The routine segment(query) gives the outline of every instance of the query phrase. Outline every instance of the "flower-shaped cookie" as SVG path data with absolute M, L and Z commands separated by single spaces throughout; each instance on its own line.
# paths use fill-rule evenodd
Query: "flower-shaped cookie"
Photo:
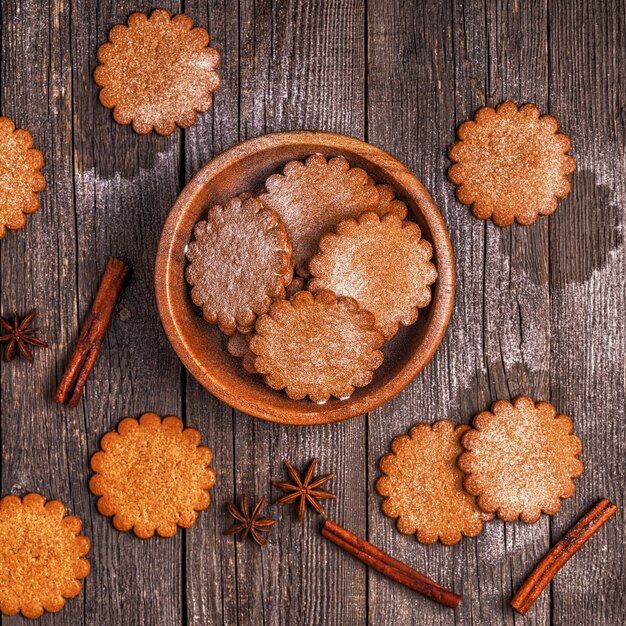
M 333 292 L 323 289 L 314 296 L 308 291 L 297 292 L 290 300 L 280 300 L 273 303 L 268 313 L 257 320 L 256 333 L 249 341 L 250 348 L 255 355 L 254 365 L 270 387 L 279 390 L 284 389 L 290 398 L 299 400 L 307 396 L 314 402 L 325 402 L 332 396 L 339 398 L 348 398 L 353 392 L 355 387 L 365 386 L 371 381 L 374 370 L 382 364 L 383 356 L 379 349 L 383 342 L 383 335 L 374 328 L 374 319 L 371 313 L 361 310 L 355 300 L 348 298 L 337 298 Z
M 329 233 L 322 237 L 319 243 L 319 253 L 310 261 L 309 268 L 313 278 L 309 284 L 309 290 L 330 289 L 340 296 L 351 297 L 358 301 L 360 307 L 373 313 L 377 327 L 387 340 L 394 336 L 400 324 L 409 326 L 417 320 L 419 308 L 427 306 L 431 300 L 430 285 L 436 280 L 437 272 L 430 260 L 432 256 L 432 246 L 421 237 L 421 232 L 417 224 L 399 219 L 395 214 L 389 214 L 381 218 L 374 212 L 361 213 L 357 220 L 349 218 L 339 223 L 334 233 Z
M 82 588 L 82 580 L 90 573 L 90 566 L 85 556 L 90 550 L 90 540 L 81 534 L 82 523 L 76 516 L 68 516 L 64 504 L 54 500 L 47 501 L 42 495 L 31 493 L 22 499 L 11 494 L 0 499 L 0 613 L 7 615 L 14 615 L 20 612 L 27 618 L 38 618 L 44 611 L 55 612 L 61 610 L 66 600 L 79 594 Z
M 569 194 L 570 184 L 568 177 L 575 169 L 575 159 L 567 153 L 572 145 L 566 134 L 558 133 L 558 121 L 550 115 L 540 116 L 539 108 L 532 104 L 526 104 L 518 108 L 513 102 L 505 101 L 496 108 L 484 107 L 475 114 L 473 121 L 465 121 L 458 129 L 458 141 L 449 149 L 449 159 L 455 163 L 448 170 L 449 179 L 457 186 L 456 194 L 459 202 L 470 205 L 473 214 L 480 219 L 492 218 L 497 226 L 507 226 L 516 221 L 521 224 L 529 224 L 535 221 L 538 215 L 547 215 L 556 210 L 558 198 L 563 198 Z
M 315 252 L 319 238 L 331 229 L 342 219 L 356 216 L 365 211 L 374 211 L 380 214 L 393 213 L 404 219 L 407 210 L 404 203 L 394 200 L 393 193 L 389 187 L 378 188 L 363 169 L 350 167 L 348 161 L 342 157 L 335 157 L 328 160 L 322 155 L 314 154 L 304 162 L 292 161 L 285 166 L 282 174 L 275 174 L 266 179 L 265 190 L 259 197 L 266 205 L 276 211 L 284 222 L 293 245 L 295 267 L 301 276 L 308 277 L 308 261 Z
M 114 119 L 121 124 L 131 124 L 138 134 L 148 134 L 153 130 L 162 135 L 170 135 L 177 126 L 187 128 L 196 122 L 197 112 L 205 112 L 211 105 L 213 92 L 219 87 L 220 79 L 216 70 L 220 57 L 216 50 L 208 46 L 209 36 L 206 30 L 193 27 L 192 19 L 183 14 L 172 16 L 167 10 L 157 9 L 149 17 L 142 13 L 132 13 L 128 19 L 128 25 L 116 25 L 110 30 L 108 42 L 103 44 L 98 51 L 99 64 L 94 73 L 95 82 L 101 87 L 100 100 L 105 107 L 113 109 Z
M 172 416 L 162 419 L 154 413 L 145 413 L 140 419 L 126 418 L 119 423 L 117 430 L 103 435 L 101 449 L 92 456 L 91 467 L 94 473 L 89 484 L 91 492 L 99 497 L 98 510 L 103 516 L 113 516 L 113 527 L 123 532 L 133 529 L 136 536 L 145 539 L 152 537 L 155 531 L 164 538 L 175 535 L 178 525 L 186 529 L 195 523 L 198 511 L 206 509 L 210 503 L 209 491 L 215 483 L 215 473 L 210 466 L 212 454 L 210 449 L 200 445 L 200 432 L 193 428 L 185 428 L 179 418 Z
M 473 427 L 461 440 L 466 451 L 460 457 L 458 463 L 460 469 L 467 474 L 464 480 L 464 489 L 477 497 L 477 504 L 484 512 L 495 513 L 505 521 L 515 521 L 519 518 L 528 523 L 536 523 L 542 512 L 552 516 L 560 510 L 560 498 L 572 497 L 576 489 L 572 479 L 580 476 L 584 468 L 583 463 L 577 458 L 582 450 L 581 440 L 572 434 L 572 422 L 567 416 L 557 414 L 555 408 L 547 402 L 534 402 L 530 397 L 522 396 L 515 399 L 513 403 L 498 401 L 493 404 L 490 411 L 484 411 L 474 418 Z
M 23 129 L 16 129 L 12 121 L 6 117 L 0 117 L 0 240 L 4 237 L 7 229 L 16 230 L 23 228 L 26 223 L 26 215 L 36 212 L 40 204 L 37 193 L 42 191 L 46 185 L 45 180 L 40 171 L 44 161 L 42 153 L 36 149 L 32 148 L 33 139 L 29 132 Z
M 267 311 L 273 299 L 283 297 L 285 293 L 285 285 L 292 281 L 291 246 L 284 226 L 275 212 L 267 208 L 257 199 L 252 197 L 242 201 L 240 197 L 234 197 L 223 206 L 215 206 L 209 210 L 207 220 L 198 222 L 194 229 L 195 240 L 189 244 L 187 255 L 190 264 L 186 271 L 186 279 L 193 287 L 191 292 L 193 303 L 202 308 L 205 319 L 210 323 L 217 324 L 224 333 L 231 336 L 237 328 L 244 333 L 250 332 L 258 315 Z
M 464 490 L 462 485 L 463 475 L 457 467 L 457 459 L 462 450 L 460 439 L 470 428 L 466 425 L 455 426 L 450 421 L 444 420 L 431 424 L 419 424 L 413 427 L 408 434 L 394 438 L 391 445 L 392 453 L 384 455 L 380 461 L 380 469 L 383 474 L 376 483 L 377 492 L 385 498 L 381 508 L 388 517 L 397 518 L 397 529 L 404 534 L 414 534 L 421 543 L 432 544 L 438 540 L 447 545 L 456 544 L 463 536 L 474 537 L 482 531 L 483 523 L 494 516 L 483 514 L 476 505 L 473 497 Z

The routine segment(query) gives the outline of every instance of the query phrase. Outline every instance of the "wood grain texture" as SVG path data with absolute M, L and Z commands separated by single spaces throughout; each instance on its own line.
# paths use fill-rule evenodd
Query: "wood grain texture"
M 550 300 L 548 280 L 548 219 L 543 218 L 528 227 L 515 225 L 502 230 L 489 221 L 485 223 L 485 248 L 483 296 L 484 308 L 483 324 L 484 348 L 491 402 L 500 399 L 510 400 L 521 394 L 527 394 L 538 400 L 549 400 L 550 340 Z M 499 2 L 487 4 L 486 21 L 488 31 L 487 52 L 488 64 L 486 104 L 494 106 L 507 98 L 517 103 L 534 102 L 544 114 L 548 112 L 547 91 L 548 87 L 547 10 L 544 3 L 521 3 Z M 503 611 L 502 621 L 512 621 L 514 617 L 509 601 L 528 572 L 549 547 L 550 518 L 545 516 L 533 525 L 493 522 L 491 530 L 502 537 L 498 543 L 501 556 L 498 563 L 486 565 L 479 560 L 478 578 L 491 581 L 491 603 L 481 601 L 481 613 L 486 617 L 492 611 Z M 550 620 L 550 593 L 545 593 L 525 620 L 530 624 L 548 624 Z M 479 555 L 490 548 L 479 537 L 477 549 Z
M 483 406 L 486 382 L 483 354 L 483 318 L 484 226 L 458 207 L 446 178 L 446 150 L 453 138 L 456 124 L 455 91 L 462 91 L 469 104 L 459 112 L 460 120 L 481 102 L 486 73 L 486 34 L 482 4 L 467 8 L 466 22 L 459 13 L 459 7 L 444 3 L 420 6 L 402 2 L 369 2 L 368 140 L 394 154 L 416 173 L 432 194 L 448 226 L 456 256 L 457 288 L 455 307 L 447 334 L 434 358 L 419 377 L 400 396 L 371 415 L 369 433 L 369 541 L 464 597 L 456 612 L 444 609 L 370 573 L 370 624 L 384 623 L 393 617 L 395 624 L 454 624 L 456 619 L 469 620 L 474 613 L 477 621 L 486 614 L 498 624 L 500 613 L 489 609 L 488 600 L 499 597 L 494 585 L 475 576 L 479 561 L 477 540 L 468 539 L 451 548 L 440 545 L 422 546 L 413 537 L 399 535 L 392 520 L 385 518 L 380 510 L 381 502 L 373 487 L 379 475 L 378 462 L 394 436 L 406 433 L 414 423 L 449 418 L 455 421 L 468 421 L 472 413 Z M 499 536 L 491 540 L 494 528 L 488 528 L 489 546 L 499 546 Z M 471 93 L 466 86 L 481 85 Z M 498 559 L 491 548 L 489 559 Z M 458 50 L 459 40 L 466 47 Z M 487 613 L 480 613 L 483 604 Z
M 76 249 L 78 258 L 75 265 L 78 299 L 73 320 L 74 334 L 87 313 L 109 254 L 129 262 L 133 270 L 121 297 L 97 363 L 86 386 L 82 404 L 89 455 L 98 449 L 102 434 L 113 429 L 122 418 L 153 411 L 161 415 L 181 413 L 180 366 L 163 335 L 153 301 L 153 262 L 162 223 L 177 193 L 180 164 L 179 137 L 137 136 L 129 126 L 116 125 L 109 111 L 98 103 L 98 90 L 92 78 L 98 45 L 106 41 L 111 26 L 125 21 L 133 10 L 151 11 L 151 2 L 78 2 L 71 5 L 74 169 Z M 87 580 L 85 615 L 88 624 L 174 624 L 182 621 L 182 533 L 170 539 L 139 540 L 131 533 L 120 533 L 95 510 L 96 497 L 90 496 L 93 525 L 93 545 L 99 547 L 92 574 Z M 164 2 L 163 6 L 175 12 L 180 8 L 176 2 Z M 73 461 L 85 465 L 88 460 L 84 456 Z
M 0 303 L 3 316 L 39 307 L 38 328 L 51 347 L 36 352 L 33 367 L 21 360 L 0 364 L 0 486 L 2 494 L 35 490 L 64 502 L 81 518 L 94 545 L 84 592 L 57 615 L 44 615 L 42 625 L 317 624 L 465 624 L 626 625 L 624 559 L 626 286 L 626 136 L 626 8 L 624 0 L 546 0 L 542 2 L 448 0 L 440 2 L 285 0 L 167 0 L 159 6 L 188 13 L 198 25 L 207 27 L 220 54 L 222 82 L 211 109 L 191 129 L 166 137 L 140 137 L 118 125 L 100 104 L 92 77 L 97 49 L 113 26 L 134 11 L 155 8 L 148 1 L 7 0 L 0 9 L 0 112 L 29 130 L 46 158 L 41 209 L 0 243 Z M 208 159 L 239 141 L 267 132 L 305 128 L 336 131 L 368 140 L 406 163 L 433 195 L 449 228 L 457 263 L 457 301 L 449 330 L 433 361 L 405 392 L 374 413 L 332 426 L 297 428 L 265 423 L 235 412 L 206 393 L 181 367 L 162 330 L 153 297 L 153 262 L 162 223 L 179 189 Z M 585 473 L 559 515 L 530 526 L 492 522 L 478 539 L 465 539 L 455 547 L 423 546 L 400 534 L 382 512 L 374 488 L 379 460 L 393 437 L 419 421 L 447 418 L 464 423 L 494 400 L 524 392 L 550 401 L 571 417 L 584 445 Z M 530 226 L 501 229 L 474 219 L 446 180 L 446 151 L 457 126 L 483 105 L 506 99 L 534 102 L 555 116 L 573 141 L 578 168 L 572 179 L 572 193 L 553 215 Z M 140 540 L 118 532 L 97 512 L 88 488 L 88 460 L 104 434 L 125 417 L 149 410 L 181 415 L 213 450 L 218 479 L 211 506 L 192 528 L 171 539 Z M 366 569 L 319 536 L 319 519 L 309 515 L 301 526 L 291 508 L 268 506 L 265 512 L 278 520 L 267 549 L 221 536 L 230 522 L 224 504 L 241 496 L 278 498 L 269 480 L 283 478 L 283 458 L 302 469 L 317 455 L 320 472 L 337 471 L 329 486 L 340 498 L 325 504 L 331 518 L 460 594 L 464 600 L 455 612 L 436 605 Z M 111 253 L 130 262 L 134 270 L 78 409 L 57 406 L 51 398 Z M 514 615 L 507 602 L 541 556 L 591 504 L 604 495 L 621 507 L 617 515 L 564 567 L 525 618 Z M 17 617 L 0 619 L 4 625 L 32 623 Z
M 625 374 L 626 247 L 623 240 L 626 221 L 626 168 L 625 131 L 626 91 L 624 81 L 626 62 L 626 23 L 623 2 L 592 3 L 556 2 L 550 4 L 550 109 L 572 136 L 578 170 L 573 178 L 572 192 L 550 222 L 551 354 L 551 395 L 556 406 L 571 417 L 583 441 L 583 458 L 586 468 L 574 497 L 553 520 L 551 541 L 556 542 L 571 524 L 601 497 L 609 497 L 620 509 L 614 518 L 562 569 L 552 582 L 552 622 L 557 625 L 624 623 L 626 596 L 624 568 L 624 453 L 626 449 L 625 413 L 626 409 Z
M 0 103 L 3 115 L 11 117 L 17 126 L 27 128 L 46 159 L 43 171 L 48 186 L 40 196 L 40 210 L 29 217 L 25 229 L 7 233 L 0 246 L 2 315 L 23 314 L 35 306 L 39 312 L 34 324 L 39 330 L 39 336 L 50 343 L 49 349 L 33 348 L 35 361 L 31 366 L 20 357 L 0 365 L 1 401 L 0 442 L 2 447 L 1 492 L 23 496 L 33 490 L 48 498 L 60 500 L 84 522 L 84 534 L 93 539 L 90 498 L 85 488 L 87 476 L 87 440 L 83 411 L 70 414 L 51 399 L 57 379 L 61 375 L 67 342 L 72 340 L 77 303 L 76 254 L 72 168 L 72 115 L 71 66 L 63 61 L 70 49 L 69 5 L 52 1 L 48 11 L 42 12 L 39 2 L 3 3 L 1 28 L 2 46 L 0 57 Z M 68 625 L 86 624 L 87 594 L 67 602 L 65 609 L 57 617 L 45 616 L 41 623 Z M 1 619 L 3 623 L 32 624 L 31 620 L 18 616 Z M 94 566 L 94 555 L 92 551 L 87 557 Z
M 234 434 L 234 410 L 206 392 L 184 369 L 183 376 L 186 422 L 202 431 L 203 440 L 213 451 L 217 482 L 212 492 L 212 502 L 210 508 L 199 516 L 197 524 L 186 532 L 184 563 L 186 581 L 185 614 L 188 625 L 208 626 L 215 624 L 233 625 L 238 623 L 237 605 L 236 548 L 233 540 L 222 536 L 222 532 L 230 525 L 231 519 L 225 511 L 226 503 L 234 499 L 234 481 L 236 473 Z M 221 59 L 219 67 L 221 83 L 210 111 L 200 116 L 198 123 L 184 133 L 182 152 L 183 163 L 182 182 L 186 181 L 212 157 L 238 142 L 239 118 L 239 17 L 237 4 L 226 0 L 206 2 L 188 0 L 185 4 L 185 11 L 197 25 L 207 28 L 211 37 L 210 45 L 220 51 Z

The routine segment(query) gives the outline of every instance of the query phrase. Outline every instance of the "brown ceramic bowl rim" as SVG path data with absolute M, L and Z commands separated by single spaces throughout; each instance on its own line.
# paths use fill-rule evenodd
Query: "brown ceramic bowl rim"
M 430 360 L 443 338 L 453 309 L 455 282 L 453 251 L 447 229 L 434 201 L 418 179 L 403 164 L 381 149 L 360 140 L 336 133 L 316 131 L 287 131 L 268 134 L 244 141 L 228 149 L 212 159 L 197 172 L 179 194 L 166 220 L 159 244 L 155 266 L 155 290 L 159 314 L 168 339 L 182 362 L 199 383 L 215 396 L 234 408 L 247 414 L 273 422 L 302 425 L 333 423 L 372 411 L 397 395 L 415 378 Z M 300 403 L 294 402 L 294 407 L 278 406 L 266 401 L 260 402 L 258 393 L 242 379 L 234 389 L 222 384 L 208 367 L 193 355 L 180 325 L 176 295 L 171 288 L 173 273 L 180 272 L 173 256 L 189 242 L 181 239 L 179 228 L 189 204 L 200 194 L 212 178 L 238 160 L 255 151 L 263 151 L 295 143 L 317 145 L 329 152 L 348 150 L 392 173 L 394 178 L 400 181 L 418 207 L 430 230 L 430 239 L 434 249 L 438 276 L 431 306 L 430 321 L 421 343 L 400 370 L 381 386 L 372 392 L 347 401 L 317 405 L 303 401 L 317 409 L 304 411 L 295 408 Z

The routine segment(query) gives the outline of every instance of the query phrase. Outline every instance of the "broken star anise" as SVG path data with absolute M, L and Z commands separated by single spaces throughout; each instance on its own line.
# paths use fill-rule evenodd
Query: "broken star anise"
M 288 493 L 276 500 L 275 504 L 288 504 L 294 502 L 299 499 L 298 506 L 298 518 L 301 523 L 304 518 L 307 503 L 318 513 L 323 516 L 325 513 L 318 500 L 323 499 L 336 499 L 336 495 L 326 491 L 319 489 L 320 486 L 335 477 L 334 473 L 313 479 L 312 476 L 317 463 L 317 458 L 313 458 L 302 478 L 292 465 L 288 461 L 284 461 L 285 467 L 293 482 L 271 482 L 275 487 Z
M 231 503 L 227 504 L 228 513 L 236 520 L 236 524 L 224 531 L 224 535 L 241 534 L 240 540 L 244 540 L 248 534 L 260 546 L 264 546 L 267 542 L 266 538 L 260 533 L 265 532 L 269 532 L 274 524 L 275 520 L 259 516 L 264 503 L 265 498 L 262 497 L 251 512 L 249 508 L 246 496 L 242 496 L 238 507 Z
M 8 342 L 4 354 L 5 361 L 10 362 L 16 355 L 18 350 L 25 359 L 32 363 L 34 358 L 28 346 L 49 347 L 46 342 L 34 336 L 36 329 L 29 328 L 38 311 L 34 310 L 29 313 L 20 321 L 19 316 L 15 314 L 13 323 L 3 318 L 0 318 L 0 323 L 5 333 L 0 336 L 0 343 Z

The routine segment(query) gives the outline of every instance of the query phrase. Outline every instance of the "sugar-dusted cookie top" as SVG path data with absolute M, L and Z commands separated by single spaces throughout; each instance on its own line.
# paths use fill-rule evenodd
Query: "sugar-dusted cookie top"
M 209 323 L 218 324 L 222 331 L 231 336 L 236 328 L 243 332 L 250 332 L 258 315 L 267 311 L 273 299 L 283 297 L 285 293 L 285 285 L 292 281 L 291 248 L 285 228 L 277 214 L 263 205 L 257 198 L 250 197 L 242 201 L 241 197 L 234 197 L 223 206 L 213 206 L 208 213 L 207 220 L 198 222 L 194 229 L 194 240 L 188 246 L 187 257 L 190 263 L 186 271 L 187 281 L 193 286 L 191 294 L 193 302 L 203 310 L 204 317 Z
M 330 289 L 340 296 L 353 297 L 361 307 L 373 313 L 377 327 L 388 341 L 397 331 L 399 325 L 410 325 L 417 320 L 419 308 L 427 306 L 431 300 L 431 285 L 437 277 L 437 272 L 430 260 L 432 256 L 432 245 L 421 237 L 421 232 L 416 223 L 402 220 L 392 213 L 381 218 L 374 212 L 365 212 L 356 219 L 349 218 L 339 223 L 334 232 L 324 235 L 320 240 L 318 254 L 310 260 L 309 268 L 313 278 L 309 284 L 309 290 Z
M 568 154 L 572 144 L 565 134 L 557 132 L 559 122 L 550 115 L 540 115 L 539 109 L 534 104 L 526 104 L 518 108 L 513 102 L 505 101 L 495 108 L 483 107 L 475 114 L 474 119 L 461 124 L 457 131 L 458 141 L 449 148 L 449 159 L 455 163 L 448 170 L 449 179 L 457 186 L 456 194 L 459 202 L 470 205 L 473 214 L 480 219 L 491 219 L 499 226 L 507 226 L 516 221 L 521 224 L 531 224 L 540 215 L 548 215 L 557 208 L 557 199 L 569 195 L 570 185 L 568 177 L 575 169 L 575 159 Z
M 268 313 L 257 320 L 256 333 L 249 341 L 250 348 L 255 355 L 254 365 L 270 387 L 280 390 L 284 389 L 290 398 L 299 400 L 307 396 L 314 402 L 326 402 L 330 397 L 347 398 L 352 394 L 355 388 L 365 386 L 371 381 L 374 370 L 382 364 L 383 356 L 379 349 L 383 342 L 383 335 L 374 328 L 374 319 L 371 313 L 361 310 L 355 300 L 348 298 L 337 298 L 331 291 L 323 290 L 314 295 L 307 291 L 298 292 L 289 300 L 280 300 L 273 303 Z
M 155 533 L 163 537 L 172 537 L 179 526 L 187 528 L 195 523 L 198 511 L 206 509 L 211 501 L 209 492 L 216 480 L 215 473 L 210 466 L 212 454 L 210 449 L 200 445 L 200 432 L 193 428 L 184 428 L 183 422 L 177 417 L 169 416 L 162 419 L 154 413 L 145 413 L 140 419 L 126 418 L 119 423 L 117 430 L 105 434 L 101 441 L 101 450 L 92 455 L 91 466 L 94 473 L 89 484 L 90 490 L 99 497 L 98 510 L 103 516 L 112 516 L 115 528 L 124 532 L 132 529 L 137 537 L 148 539 Z
M 0 612 L 5 615 L 14 615 L 20 612 L 27 618 L 37 618 L 45 611 L 54 612 L 62 610 L 66 599 L 78 595 L 82 588 L 82 580 L 90 573 L 90 566 L 85 556 L 90 551 L 90 540 L 81 534 L 82 524 L 79 518 L 68 515 L 64 504 L 54 500 L 47 501 L 42 495 L 32 493 L 20 498 L 10 494 L 0 499 Z
M 429 424 L 419 424 L 413 427 L 408 434 L 394 438 L 391 444 L 392 453 L 384 455 L 380 461 L 380 469 L 383 475 L 376 483 L 377 492 L 384 497 L 382 509 L 386 516 L 397 519 L 397 528 L 403 534 L 414 534 L 421 543 L 430 544 L 438 540 L 447 545 L 456 544 L 463 536 L 474 537 L 482 531 L 483 522 L 493 518 L 479 510 L 472 496 L 464 490 L 462 485 L 463 475 L 455 464 L 463 449 L 460 444 L 461 436 L 470 429 L 467 425 L 454 426 L 450 421 L 444 420 Z
M 462 443 L 466 451 L 459 457 L 459 468 L 468 475 L 463 479 L 466 490 L 477 497 L 477 503 L 484 512 L 496 513 L 504 521 L 514 521 L 519 518 L 528 523 L 537 522 L 542 512 L 552 516 L 560 510 L 560 498 L 570 498 L 576 490 L 573 480 L 581 474 L 584 467 L 578 456 L 582 450 L 581 440 L 572 434 L 572 422 L 567 416 L 557 414 L 555 408 L 547 402 L 534 402 L 530 397 L 522 396 L 511 402 L 501 400 L 494 403 L 489 411 L 480 412 L 474 419 L 473 428 L 463 436 Z
M 42 153 L 38 150 L 32 147 L 33 139 L 29 132 L 23 129 L 16 129 L 12 121 L 6 117 L 0 117 L 0 240 L 4 237 L 7 229 L 16 230 L 23 228 L 26 223 L 26 215 L 37 211 L 39 204 L 38 192 L 42 191 L 46 185 L 45 180 L 40 171 L 44 161 Z
M 172 16 L 167 10 L 155 9 L 149 17 L 143 13 L 131 13 L 126 25 L 115 25 L 109 33 L 109 40 L 98 49 L 98 66 L 94 73 L 95 82 L 101 87 L 100 100 L 104 106 L 113 110 L 114 119 L 121 124 L 131 124 L 138 134 L 148 134 L 153 130 L 162 135 L 170 135 L 177 127 L 188 128 L 196 122 L 197 112 L 205 112 L 211 105 L 213 92 L 219 87 L 220 79 L 216 69 L 220 59 L 218 52 L 209 46 L 209 34 L 202 28 L 194 28 L 191 18 L 183 14 Z
M 304 162 L 292 161 L 285 166 L 282 174 L 275 174 L 266 179 L 264 192 L 258 196 L 264 203 L 278 213 L 285 224 L 294 248 L 294 263 L 299 275 L 308 276 L 308 261 L 315 252 L 319 238 L 346 217 L 355 217 L 365 211 L 375 211 L 381 214 L 393 213 L 404 219 L 407 211 L 405 204 L 395 199 L 392 189 L 387 186 L 375 186 L 373 181 L 362 168 L 352 168 L 344 157 L 327 158 L 315 153 Z

